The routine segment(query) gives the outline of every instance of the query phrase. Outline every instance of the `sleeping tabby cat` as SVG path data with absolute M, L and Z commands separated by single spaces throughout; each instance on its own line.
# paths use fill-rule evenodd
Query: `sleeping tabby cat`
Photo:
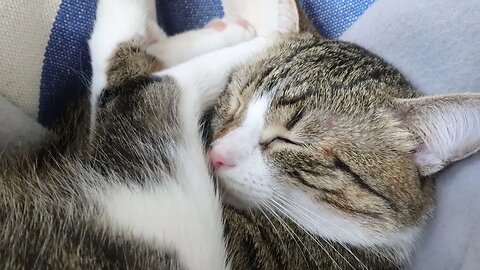
M 57 136 L 37 155 L 2 160 L 0 184 L 0 265 L 2 269 L 178 269 L 225 269 L 229 260 L 233 269 L 378 269 L 397 268 L 403 263 L 433 206 L 431 175 L 450 163 L 476 151 L 480 145 L 480 97 L 474 94 L 421 98 L 398 72 L 380 59 L 353 45 L 324 39 L 299 22 L 307 22 L 298 12 L 294 2 L 285 0 L 224 0 L 226 18 L 213 23 L 204 29 L 169 38 L 151 21 L 154 16 L 153 2 L 148 0 L 101 0 L 98 5 L 97 20 L 90 44 L 93 70 L 90 117 L 83 101 L 56 130 Z M 220 201 L 210 177 L 199 130 L 199 120 L 203 111 L 226 89 L 211 112 L 211 144 L 208 155 L 228 205 L 222 215 Z M 190 57 L 218 49 L 179 65 Z M 252 38 L 236 46 L 220 49 Z M 224 228 L 228 249 L 223 239 Z

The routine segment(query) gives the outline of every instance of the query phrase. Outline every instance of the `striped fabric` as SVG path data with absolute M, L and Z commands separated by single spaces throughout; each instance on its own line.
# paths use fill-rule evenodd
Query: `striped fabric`
M 39 105 L 39 87 L 42 70 L 42 64 L 44 60 L 44 54 L 49 38 L 51 29 L 61 0 L 44 0 L 40 1 L 20 0 L 2 0 L 0 3 L 0 16 L 1 20 L 0 33 L 0 94 L 12 103 L 20 108 L 34 118 L 37 116 Z
M 64 111 L 67 104 L 86 91 L 91 74 L 87 40 L 92 29 L 95 15 L 96 0 L 46 0 L 38 1 L 16 0 L 3 0 L 0 4 L 0 13 L 2 20 L 6 19 L 0 30 L 3 37 L 0 41 L 2 47 L 0 69 L 0 94 L 36 118 L 43 125 L 49 127 Z M 158 18 L 159 22 L 170 35 L 201 26 L 213 18 L 222 16 L 221 0 L 157 0 Z M 336 38 L 346 30 L 375 0 L 300 0 L 303 6 L 314 22 L 327 37 Z

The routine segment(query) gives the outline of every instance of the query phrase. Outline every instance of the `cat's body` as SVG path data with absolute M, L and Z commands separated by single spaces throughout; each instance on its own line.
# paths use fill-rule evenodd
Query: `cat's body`
M 63 134 L 37 156 L 2 162 L 0 184 L 0 268 L 83 269 L 225 269 L 228 255 L 233 269 L 395 269 L 402 265 L 432 208 L 433 181 L 425 176 L 478 149 L 478 137 L 465 137 L 469 132 L 460 133 L 450 145 L 474 138 L 462 151 L 436 155 L 435 148 L 429 147 L 429 156 L 423 156 L 415 141 L 439 143 L 426 140 L 436 131 L 415 124 L 417 112 L 430 113 L 415 104 L 417 94 L 400 73 L 377 57 L 351 44 L 325 40 L 312 33 L 295 33 L 302 29 L 293 1 L 261 1 L 262 17 L 254 9 L 257 1 L 225 0 L 226 14 L 233 12 L 251 22 L 260 36 L 231 48 L 222 49 L 170 68 L 189 57 L 253 38 L 245 21 L 225 21 L 228 31 L 204 30 L 206 34 L 229 40 L 233 32 L 236 41 L 213 43 L 212 47 L 189 51 L 187 46 L 160 45 L 165 37 L 147 27 L 151 0 L 101 0 L 96 25 L 90 44 L 94 74 L 91 99 L 92 115 L 89 122 L 85 106 L 70 115 L 58 133 Z M 199 129 L 200 114 L 215 101 L 227 86 L 212 115 L 213 141 L 209 154 L 229 206 L 223 211 L 210 174 Z M 466 122 L 478 129 L 478 95 L 439 98 L 450 105 L 442 111 L 458 121 L 458 108 L 462 108 Z M 303 126 L 300 137 L 291 137 L 291 132 Z M 253 135 L 242 129 L 257 124 Z M 273 122 L 278 122 L 275 130 L 262 130 Z M 289 14 L 278 19 L 274 8 Z M 241 168 L 232 176 L 226 166 Z M 325 113 L 308 118 L 318 108 Z M 287 191 L 274 201 L 270 195 Z M 259 159 L 249 164 L 247 156 Z M 226 221 L 224 241 L 222 218 Z M 167 48 L 177 48 L 170 55 Z M 421 157 L 415 161 L 413 151 Z

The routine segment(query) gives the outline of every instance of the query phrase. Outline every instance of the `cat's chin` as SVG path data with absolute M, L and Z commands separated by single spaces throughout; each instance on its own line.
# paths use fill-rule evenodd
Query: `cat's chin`
M 218 186 L 221 192 L 222 196 L 221 196 L 224 203 L 234 208 L 243 210 L 250 209 L 254 209 L 259 208 L 263 201 L 267 200 L 265 194 L 259 194 L 256 197 L 253 192 L 249 192 L 235 183 L 228 183 L 224 180 L 219 179 Z
M 255 208 L 259 208 L 259 202 L 255 198 L 251 198 L 250 194 L 245 194 L 244 192 L 234 188 L 228 187 L 220 182 L 219 187 L 221 191 L 222 195 L 222 199 L 224 203 L 234 208 L 243 210 Z
M 221 191 L 224 202 L 235 208 L 241 209 L 258 208 L 262 206 L 262 204 L 270 200 L 273 195 L 273 181 L 262 181 L 262 177 L 242 174 L 242 170 L 234 170 L 223 169 L 215 172 L 218 182 L 218 186 Z

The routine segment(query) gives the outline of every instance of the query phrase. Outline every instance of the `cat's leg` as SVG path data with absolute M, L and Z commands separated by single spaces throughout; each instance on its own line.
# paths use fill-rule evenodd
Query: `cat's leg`
M 223 9 L 226 17 L 241 17 L 250 22 L 254 27 L 258 36 L 267 36 L 273 33 L 290 33 L 299 31 L 299 15 L 297 11 L 297 0 L 264 0 L 260 1 L 256 0 L 222 0 Z
M 156 17 L 155 4 L 154 0 L 100 0 L 97 5 L 95 25 L 91 36 L 89 42 L 90 55 L 92 60 L 92 81 L 90 89 L 91 118 L 90 129 L 94 130 L 98 99 L 107 85 L 107 75 L 112 55 L 120 43 L 130 41 L 137 39 L 145 39 L 157 41 L 166 39 L 166 34 L 156 26 L 155 19 Z M 153 35 L 148 38 L 148 34 Z
M 176 35 L 160 42 L 156 42 L 147 48 L 147 52 L 161 60 L 167 68 L 172 67 L 178 64 L 186 61 L 196 56 L 204 54 L 208 52 L 234 45 L 253 38 L 255 34 L 253 27 L 246 21 L 240 18 L 235 18 L 225 18 L 221 20 L 214 20 L 202 29 L 193 30 Z
M 126 232 L 133 237 L 173 251 L 187 269 L 224 269 L 226 262 L 226 254 L 224 242 L 220 201 L 215 191 L 205 158 L 201 139 L 197 128 L 195 136 L 189 137 L 181 130 L 175 134 L 176 128 L 187 126 L 176 115 L 178 86 L 170 80 L 158 80 L 145 75 L 163 66 L 162 57 L 153 58 L 142 49 L 151 43 L 167 41 L 160 35 L 150 35 L 149 22 L 145 15 L 145 3 L 140 0 L 100 0 L 97 21 L 90 43 L 90 49 L 92 53 L 93 79 L 91 104 L 95 114 L 97 109 L 97 99 L 105 89 L 101 107 L 92 119 L 99 122 L 92 139 L 98 164 L 104 162 L 109 169 L 118 171 L 112 176 L 115 181 L 98 181 L 113 184 L 101 189 L 94 188 L 91 196 L 102 210 L 106 222 L 117 232 Z M 239 31 L 250 33 L 242 36 L 250 36 L 251 32 L 241 20 L 225 27 L 233 27 L 233 32 L 210 29 L 200 31 L 217 31 L 212 34 L 229 35 L 229 39 L 238 39 L 235 33 Z M 148 175 L 145 185 L 138 185 L 135 179 L 128 179 Z M 125 154 L 129 156 L 128 162 L 119 165 Z M 116 153 L 120 153 L 118 160 L 112 158 Z M 158 121 L 151 125 L 147 122 L 153 119 Z M 119 106 L 118 102 L 124 102 L 125 106 Z M 160 106 L 164 111 L 155 110 Z

